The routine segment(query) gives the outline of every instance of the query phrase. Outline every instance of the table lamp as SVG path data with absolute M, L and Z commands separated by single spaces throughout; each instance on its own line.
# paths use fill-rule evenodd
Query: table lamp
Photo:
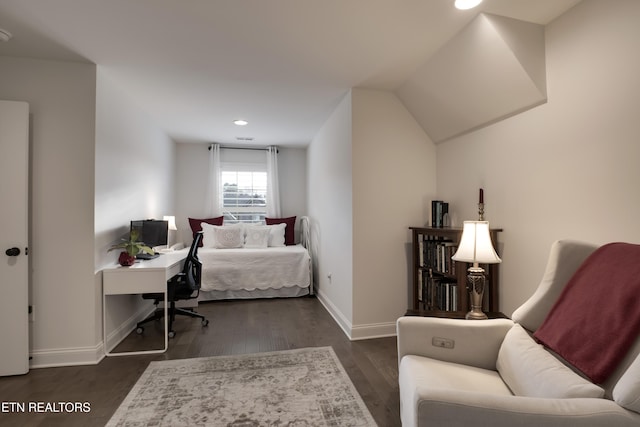
M 171 250 L 170 239 L 171 231 L 173 231 L 177 230 L 176 224 L 175 221 L 175 216 L 163 216 L 163 221 L 168 221 L 168 225 L 167 242 L 166 250 L 169 251 Z
M 469 283 L 468 288 L 470 294 L 471 304 L 471 310 L 465 316 L 466 319 L 487 319 L 487 315 L 482 312 L 482 305 L 485 282 L 485 273 L 483 268 L 479 266 L 480 263 L 487 264 L 492 264 L 501 262 L 492 245 L 488 221 L 464 221 L 462 237 L 456 253 L 452 256 L 452 260 L 460 262 L 465 262 L 472 263 L 472 266 L 468 268 L 468 279 Z

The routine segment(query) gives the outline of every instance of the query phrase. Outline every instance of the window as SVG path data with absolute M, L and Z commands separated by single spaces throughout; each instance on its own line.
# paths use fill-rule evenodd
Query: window
M 267 173 L 265 164 L 254 164 L 222 163 L 221 168 L 221 187 L 224 223 L 264 223 L 267 210 Z

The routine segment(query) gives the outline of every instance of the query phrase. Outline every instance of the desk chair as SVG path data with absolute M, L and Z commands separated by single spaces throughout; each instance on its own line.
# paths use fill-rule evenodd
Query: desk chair
M 209 322 L 204 316 L 189 310 L 178 308 L 175 305 L 176 301 L 183 300 L 194 299 L 198 297 L 201 284 L 201 274 L 202 264 L 199 260 L 197 254 L 198 247 L 203 237 L 202 232 L 198 232 L 195 236 L 186 258 L 182 272 L 171 278 L 167 283 L 167 299 L 170 305 L 168 311 L 169 315 L 168 328 L 168 337 L 172 339 L 175 335 L 172 325 L 176 314 L 184 315 L 201 319 L 203 326 L 207 326 Z M 141 334 L 145 331 L 142 325 L 153 320 L 160 320 L 164 315 L 164 310 L 158 308 L 159 303 L 165 299 L 163 293 L 147 293 L 142 295 L 142 299 L 152 299 L 157 308 L 152 315 L 143 321 L 137 323 L 136 333 Z

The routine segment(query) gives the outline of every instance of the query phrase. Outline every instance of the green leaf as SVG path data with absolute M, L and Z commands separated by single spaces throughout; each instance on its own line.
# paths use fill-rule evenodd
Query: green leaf
M 114 245 L 109 248 L 108 252 L 118 249 L 122 249 L 126 251 L 129 255 L 134 256 L 138 255 L 141 251 L 150 254 L 155 254 L 152 248 L 148 246 L 143 242 L 137 240 L 139 234 L 137 230 L 132 230 L 130 234 L 128 239 L 122 238 L 122 242 Z

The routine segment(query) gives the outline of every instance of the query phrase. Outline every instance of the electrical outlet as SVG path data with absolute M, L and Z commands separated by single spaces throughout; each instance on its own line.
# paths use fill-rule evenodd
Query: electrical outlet
M 454 340 L 440 337 L 433 337 L 432 340 L 432 345 L 437 347 L 449 349 L 453 349 L 455 345 L 455 341 Z

